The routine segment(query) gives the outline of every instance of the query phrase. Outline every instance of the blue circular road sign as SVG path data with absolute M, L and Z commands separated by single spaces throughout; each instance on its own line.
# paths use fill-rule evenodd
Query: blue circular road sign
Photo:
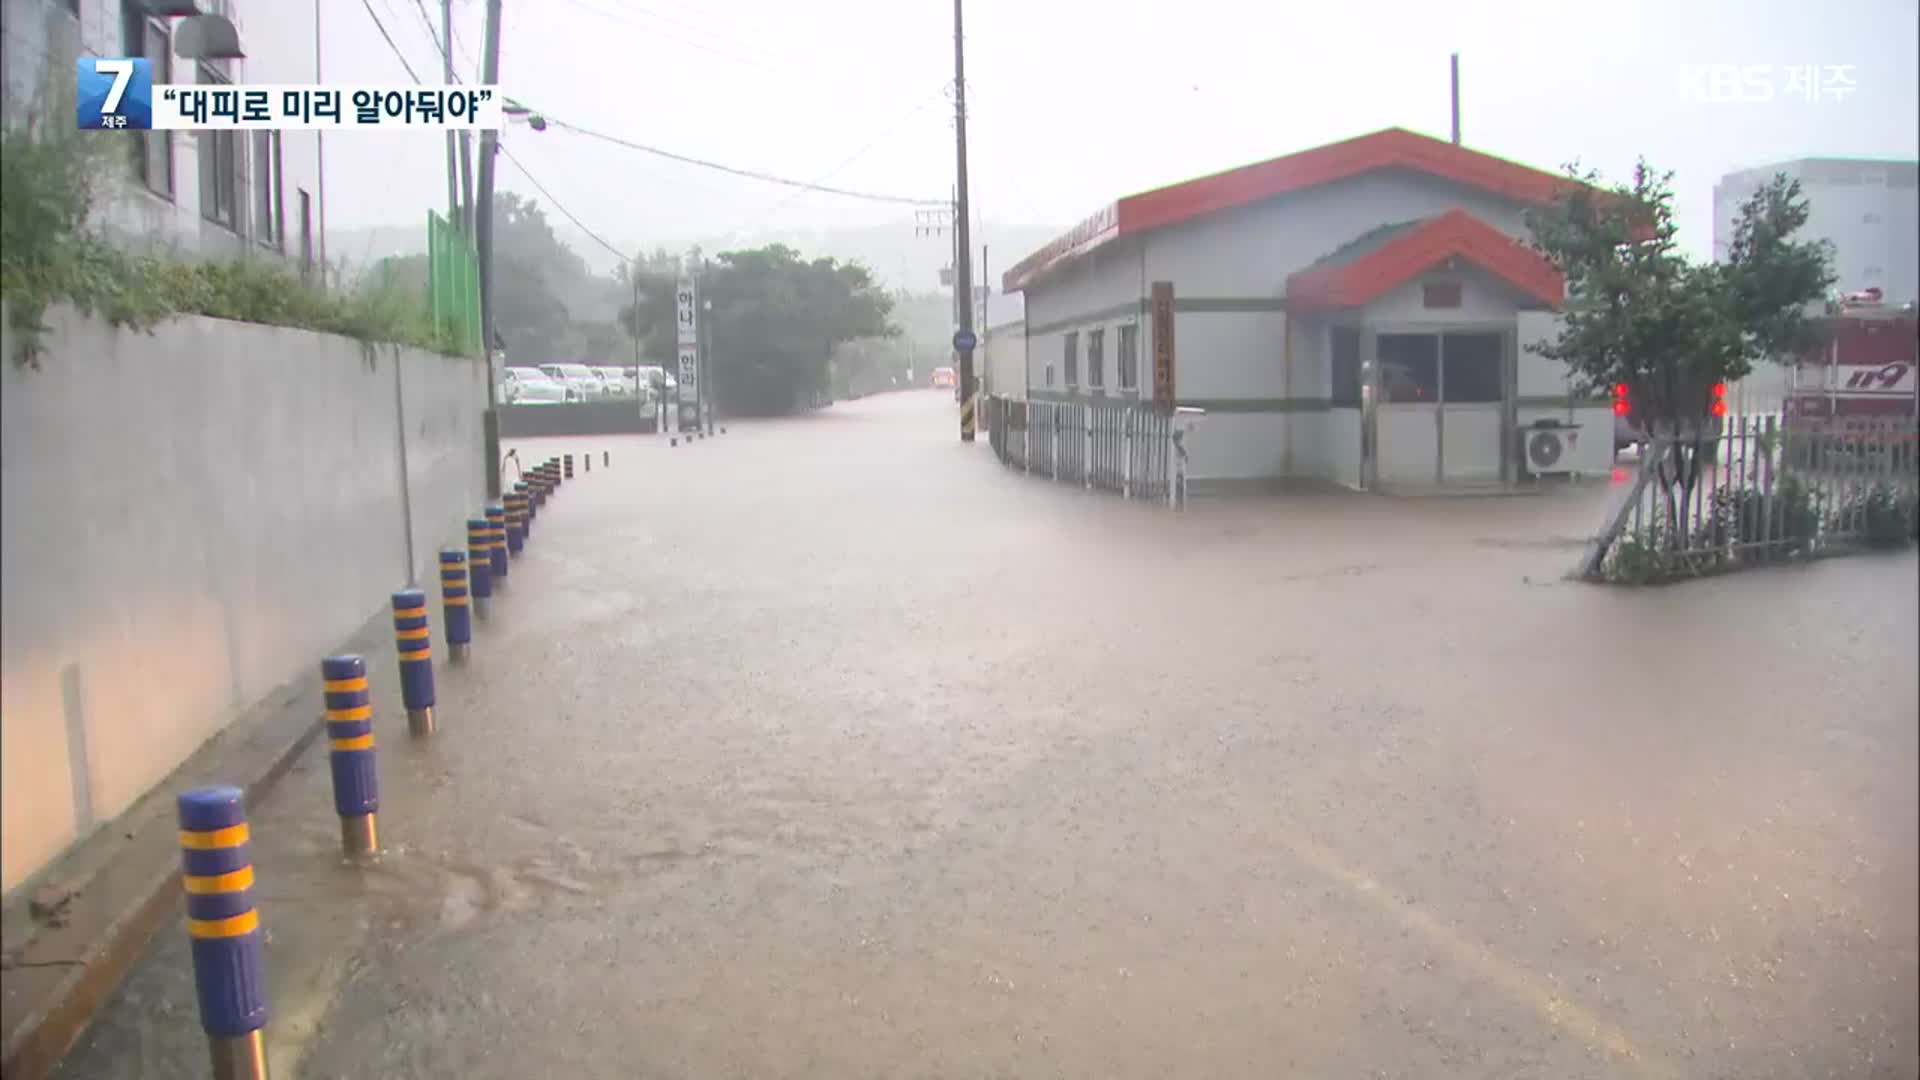
M 952 340 L 955 349 L 962 352 L 971 352 L 977 347 L 977 338 L 971 330 L 961 330 L 956 332 Z

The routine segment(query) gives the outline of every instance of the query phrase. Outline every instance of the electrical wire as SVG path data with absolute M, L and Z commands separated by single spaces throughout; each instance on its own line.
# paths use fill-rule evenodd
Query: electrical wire
M 414 83 L 419 84 L 421 80 L 397 45 L 371 4 L 371 0 L 362 0 L 363 5 L 384 40 L 405 69 Z
M 934 100 L 947 95 L 950 91 L 950 84 L 942 84 L 934 93 L 923 99 L 897 121 L 852 154 L 816 178 L 813 184 L 820 184 L 854 163 L 876 148 L 921 114 Z M 753 224 L 741 232 L 751 232 L 763 227 L 770 218 L 808 193 L 801 189 L 782 199 L 755 217 Z
M 586 225 L 557 199 L 504 144 L 496 141 L 494 145 L 520 172 L 558 211 L 588 236 L 624 262 L 630 258 L 629 253 L 623 252 Z M 406 69 L 416 85 L 422 82 L 372 8 L 370 0 L 361 0 L 392 51 Z M 424 4 L 421 12 L 425 15 Z
M 559 119 L 549 113 L 541 112 L 549 126 L 565 130 L 652 155 L 745 178 L 821 193 L 874 202 L 915 206 L 947 205 L 948 200 L 920 198 L 862 191 L 797 180 L 751 169 L 746 169 L 670 151 L 601 132 Z
M 632 259 L 632 253 L 624 252 L 588 227 L 576 216 L 520 162 L 504 144 L 496 144 L 501 152 L 522 174 L 559 212 L 589 237 L 624 263 Z

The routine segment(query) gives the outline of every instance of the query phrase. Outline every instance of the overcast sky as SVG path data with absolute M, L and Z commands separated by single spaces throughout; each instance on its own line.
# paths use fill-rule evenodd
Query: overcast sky
M 1484 0 L 1303 4 L 1222 0 L 966 0 L 971 174 L 977 221 L 1067 226 L 1122 195 L 1394 125 L 1447 137 L 1449 52 L 1462 53 L 1464 142 L 1473 147 L 1548 169 L 1576 158 L 1623 179 L 1638 154 L 1677 174 L 1683 242 L 1702 258 L 1711 251 L 1711 186 L 1727 171 L 1804 155 L 1913 158 L 1920 152 L 1920 7 L 1911 0 L 1859 0 L 1839 6 L 1777 0 L 1618 0 L 1601 6 Z M 951 3 L 923 0 L 506 0 L 500 82 L 507 93 L 573 125 L 737 167 L 889 195 L 945 199 L 953 183 Z M 564 131 L 506 133 L 508 148 L 581 222 L 620 249 L 748 240 L 765 231 L 912 221 L 911 208 L 791 190 L 654 157 Z M 328 226 L 410 224 L 445 201 L 444 143 L 437 135 L 365 134 L 328 139 Z M 360 0 L 322 0 L 327 82 L 404 82 L 406 77 Z M 1685 65 L 1764 65 L 1772 102 L 1692 101 L 1681 80 Z M 439 67 L 418 0 L 369 0 L 421 74 Z M 485 0 L 454 0 L 456 63 L 472 79 L 481 45 Z M 1789 68 L 1849 66 L 1855 90 L 1811 101 L 1790 84 Z M 502 159 L 501 186 L 536 194 L 519 168 Z M 613 257 L 583 241 L 581 255 L 603 268 Z

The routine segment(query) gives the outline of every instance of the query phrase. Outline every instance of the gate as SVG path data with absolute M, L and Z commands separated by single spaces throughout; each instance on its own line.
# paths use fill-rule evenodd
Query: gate
M 1005 465 L 1061 482 L 1177 505 L 1183 488 L 1172 418 L 1137 403 L 1042 402 L 989 398 L 984 412 L 989 418 L 991 444 L 997 458 Z

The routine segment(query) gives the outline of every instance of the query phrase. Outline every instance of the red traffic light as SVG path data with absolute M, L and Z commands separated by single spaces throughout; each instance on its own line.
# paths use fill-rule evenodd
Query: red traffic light
M 1616 383 L 1613 388 L 1613 394 L 1616 398 L 1625 399 L 1629 396 L 1629 385 L 1623 382 L 1621 383 Z
M 1727 410 L 1727 406 L 1724 400 L 1716 398 L 1712 405 L 1711 410 L 1713 416 L 1718 417 L 1726 416 Z
M 1613 412 L 1617 415 L 1624 415 L 1628 413 L 1630 407 L 1628 402 L 1624 400 L 1615 400 L 1612 406 Z
M 1727 385 L 1723 382 L 1716 382 L 1712 387 L 1712 394 L 1716 399 L 1725 397 L 1727 390 Z

